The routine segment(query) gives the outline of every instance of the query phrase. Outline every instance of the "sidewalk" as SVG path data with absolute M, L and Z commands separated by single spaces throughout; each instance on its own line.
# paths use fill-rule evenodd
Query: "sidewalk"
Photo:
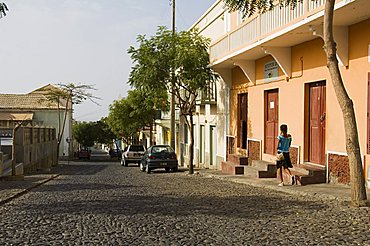
M 24 176 L 24 180 L 13 180 L 1 179 L 0 182 L 0 205 L 2 205 L 26 193 L 31 189 L 43 184 L 54 178 L 58 176 L 58 174 L 33 174 L 35 175 L 30 175 Z
M 274 190 L 278 192 L 283 192 L 294 195 L 305 196 L 309 196 L 315 199 L 327 200 L 342 203 L 349 203 L 351 200 L 351 189 L 349 185 L 337 184 L 312 184 L 303 186 L 295 185 L 286 185 L 281 187 L 277 185 L 278 183 L 276 178 L 265 178 L 261 179 L 240 175 L 233 175 L 225 174 L 218 170 L 200 169 L 195 171 L 205 177 L 231 181 L 232 182 L 244 184 L 256 187 L 264 188 Z M 370 189 L 367 187 L 367 195 L 369 200 L 370 193 Z
M 60 173 L 64 163 L 65 165 L 67 161 L 60 161 L 61 166 L 54 167 L 50 170 L 41 171 L 37 173 L 28 175 L 24 175 L 24 179 L 15 178 L 17 179 L 12 180 L 12 177 L 2 177 L 0 180 L 0 206 L 14 199 L 19 197 L 28 192 L 32 189 L 45 183 L 59 176 L 59 172 Z

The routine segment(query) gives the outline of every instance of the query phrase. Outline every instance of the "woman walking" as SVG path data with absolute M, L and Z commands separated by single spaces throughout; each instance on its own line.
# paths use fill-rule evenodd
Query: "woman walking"
M 283 124 L 280 127 L 280 134 L 278 137 L 279 142 L 277 152 L 278 150 L 278 154 L 282 153 L 285 159 L 281 160 L 277 160 L 276 164 L 277 166 L 278 173 L 280 174 L 280 181 L 279 186 L 284 186 L 283 177 L 283 168 L 291 178 L 291 184 L 294 185 L 295 181 L 294 177 L 291 172 L 289 168 L 293 168 L 290 158 L 289 148 L 290 148 L 292 140 L 292 138 L 290 134 L 288 134 L 288 129 L 287 125 Z

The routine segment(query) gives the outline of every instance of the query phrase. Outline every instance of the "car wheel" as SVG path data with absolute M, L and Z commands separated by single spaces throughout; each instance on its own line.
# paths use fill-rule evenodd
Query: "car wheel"
M 174 172 L 177 172 L 178 171 L 178 167 L 176 167 L 172 168 L 173 173 Z
M 170 170 L 170 168 L 166 167 L 165 170 L 167 172 L 171 171 Z
M 139 163 L 140 171 L 145 172 L 146 171 L 144 165 L 141 163 Z
M 147 166 L 146 167 L 146 171 L 148 175 L 151 171 L 149 167 Z

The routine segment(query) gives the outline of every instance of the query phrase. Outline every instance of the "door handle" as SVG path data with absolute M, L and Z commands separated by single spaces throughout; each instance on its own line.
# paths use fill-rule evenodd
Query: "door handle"
M 326 118 L 326 113 L 323 113 L 320 117 L 320 122 L 323 122 Z

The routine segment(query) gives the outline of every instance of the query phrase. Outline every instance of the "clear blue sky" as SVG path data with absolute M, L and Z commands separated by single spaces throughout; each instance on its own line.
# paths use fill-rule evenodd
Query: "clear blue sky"
M 97 90 L 93 94 L 103 99 L 99 101 L 101 107 L 88 102 L 75 106 L 75 119 L 83 121 L 95 121 L 107 115 L 109 105 L 116 99 L 125 96 L 130 87 L 126 84 L 131 67 L 131 60 L 126 52 L 129 46 L 134 45 L 137 35 L 142 34 L 153 35 L 159 25 L 171 27 L 172 11 L 169 0 L 0 0 L 6 3 L 9 9 L 8 15 L 0 20 L 0 93 L 27 93 L 49 83 L 55 84 L 60 83 L 93 84 Z M 176 0 L 176 21 L 178 30 L 188 29 L 216 0 Z

